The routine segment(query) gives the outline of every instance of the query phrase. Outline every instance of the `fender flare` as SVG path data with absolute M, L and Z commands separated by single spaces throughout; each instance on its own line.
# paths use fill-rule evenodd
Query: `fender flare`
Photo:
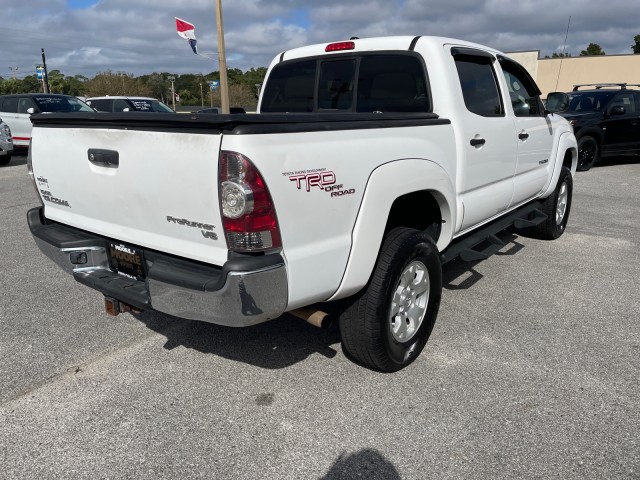
M 566 152 L 570 151 L 572 156 L 571 165 L 571 169 L 570 167 L 572 177 L 575 176 L 577 165 L 577 157 L 578 153 L 577 148 L 577 142 L 573 133 L 565 132 L 559 136 L 558 145 L 556 152 L 553 173 L 550 181 L 546 189 L 539 198 L 546 198 L 554 192 L 562 169 Z
M 351 250 L 341 283 L 335 293 L 328 299 L 329 301 L 350 296 L 361 290 L 368 281 L 373 271 L 383 239 L 387 221 L 394 201 L 404 195 L 421 191 L 429 191 L 438 202 L 443 222 L 440 235 L 437 242 L 437 248 L 441 251 L 451 242 L 455 226 L 456 204 L 454 187 L 448 174 L 440 165 L 426 159 L 402 159 L 386 163 L 378 167 L 370 174 L 352 233 Z

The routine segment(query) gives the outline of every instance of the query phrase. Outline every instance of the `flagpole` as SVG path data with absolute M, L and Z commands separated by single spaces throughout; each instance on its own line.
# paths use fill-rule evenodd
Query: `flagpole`
M 216 16 L 217 26 L 218 46 L 220 77 L 221 113 L 225 114 L 229 114 L 229 105 L 228 86 L 226 62 L 223 27 L 221 0 L 216 0 Z

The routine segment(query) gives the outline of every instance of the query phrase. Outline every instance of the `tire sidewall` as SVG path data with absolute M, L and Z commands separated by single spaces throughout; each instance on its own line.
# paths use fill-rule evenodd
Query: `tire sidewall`
M 599 147 L 598 143 L 594 137 L 589 136 L 585 136 L 578 140 L 578 151 L 579 153 L 581 148 L 588 143 L 592 143 L 594 152 L 593 156 L 589 162 L 585 164 L 580 164 L 580 155 L 578 152 L 578 167 L 576 168 L 580 171 L 586 171 L 590 169 L 594 164 L 597 160 L 599 156 Z
M 427 342 L 435 323 L 440 304 L 442 287 L 442 271 L 439 255 L 435 246 L 430 238 L 424 233 L 418 231 L 406 239 L 401 248 L 396 251 L 390 264 L 384 284 L 384 290 L 380 296 L 380 302 L 377 309 L 377 316 L 382 322 L 381 331 L 384 347 L 389 358 L 397 369 L 403 368 L 417 358 Z M 409 264 L 417 260 L 425 265 L 429 278 L 429 297 L 426 311 L 420 327 L 412 337 L 405 342 L 400 342 L 394 338 L 391 328 L 390 319 L 391 302 L 402 273 Z
M 554 224 L 553 233 L 555 238 L 557 238 L 563 234 L 566 228 L 571 210 L 573 182 L 570 170 L 566 167 L 562 167 L 562 168 L 554 196 L 553 207 L 553 220 Z M 559 197 L 563 184 L 566 184 L 568 191 L 567 203 L 564 216 L 562 221 L 559 225 L 555 221 L 555 215 L 558 205 Z

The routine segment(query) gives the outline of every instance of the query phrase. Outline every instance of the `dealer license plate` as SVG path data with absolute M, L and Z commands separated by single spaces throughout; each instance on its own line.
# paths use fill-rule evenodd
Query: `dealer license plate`
M 128 245 L 117 243 L 109 243 L 109 260 L 111 269 L 115 270 L 120 274 L 136 280 L 141 280 L 145 278 L 146 274 L 146 265 L 144 259 L 144 255 L 142 250 Z

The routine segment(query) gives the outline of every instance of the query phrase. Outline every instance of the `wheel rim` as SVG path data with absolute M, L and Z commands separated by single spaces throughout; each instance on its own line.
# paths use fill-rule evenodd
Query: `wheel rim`
M 560 190 L 558 194 L 558 198 L 556 208 L 556 225 L 561 225 L 564 219 L 566 213 L 569 193 L 568 187 L 566 181 L 561 184 Z
M 429 298 L 430 282 L 427 267 L 421 261 L 412 261 L 403 271 L 393 293 L 392 301 L 389 319 L 391 332 L 395 340 L 399 342 L 406 342 L 412 338 L 420 328 L 426 313 Z
M 595 151 L 596 149 L 594 141 L 587 141 L 580 147 L 579 152 L 579 162 L 580 166 L 586 166 L 592 163 L 595 156 Z

